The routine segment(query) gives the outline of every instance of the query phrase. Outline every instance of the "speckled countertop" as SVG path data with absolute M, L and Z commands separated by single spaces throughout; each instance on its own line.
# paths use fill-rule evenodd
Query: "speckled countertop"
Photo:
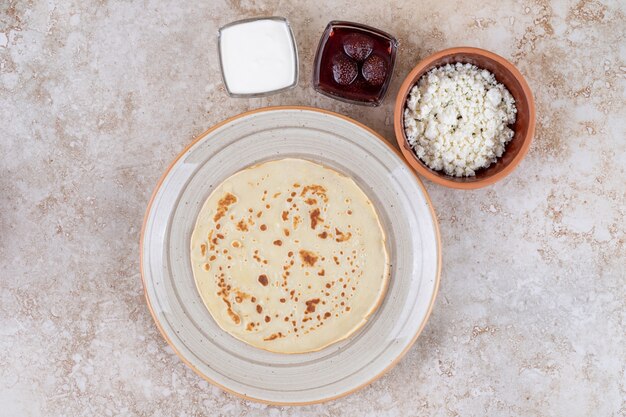
M 414 0 L 364 2 L 260 0 L 202 1 L 0 1 L 0 416 L 261 416 L 626 416 L 626 92 L 626 4 L 621 1 L 502 1 Z M 440 220 L 444 257 L 441 289 L 431 318 L 422 336 L 399 365 L 377 382 L 351 396 L 327 404 L 298 408 L 266 406 L 238 399 L 207 384 L 178 359 L 159 334 L 146 307 L 139 275 L 138 239 L 144 210 L 156 181 L 173 157 L 195 136 L 222 119 L 253 108 L 284 104 L 312 105 L 348 114 L 392 139 L 392 101 L 403 77 L 420 58 L 443 48 L 461 45 L 479 46 L 508 57 L 525 74 L 537 98 L 538 129 L 530 153 L 514 173 L 498 184 L 478 191 L 454 191 L 426 182 Z M 373 24 L 396 35 L 402 43 L 393 83 L 383 107 L 367 108 L 338 103 L 313 92 L 309 78 L 317 41 L 328 20 L 339 18 Z M 300 50 L 302 78 L 296 90 L 264 99 L 232 100 L 223 92 L 215 50 L 216 28 L 234 19 L 259 15 L 283 15 L 291 20 Z

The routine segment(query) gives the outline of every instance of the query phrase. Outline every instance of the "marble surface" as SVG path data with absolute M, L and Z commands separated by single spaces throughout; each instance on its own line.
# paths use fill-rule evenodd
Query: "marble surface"
M 626 5 L 620 0 L 537 0 L 476 2 L 452 0 L 369 2 L 246 0 L 189 2 L 171 1 L 74 1 L 0 0 L 0 416 L 262 416 L 301 416 L 626 416 L 626 394 L 626 196 Z M 139 274 L 138 245 L 141 222 L 153 186 L 170 161 L 196 135 L 218 121 L 248 109 L 281 104 L 312 105 L 348 114 L 392 139 L 392 101 L 402 79 L 420 58 L 443 48 L 462 45 L 485 47 L 512 60 L 527 78 L 537 98 L 538 130 L 529 155 L 512 175 L 494 186 L 476 191 L 455 191 L 426 182 L 440 220 L 444 257 L 441 289 L 431 318 L 422 336 L 398 366 L 372 385 L 344 399 L 308 407 L 275 407 L 246 402 L 209 385 L 181 363 L 159 334 L 145 305 Z M 309 79 L 317 40 L 329 20 L 338 18 L 371 23 L 396 35 L 401 43 L 393 84 L 382 108 L 364 108 L 340 103 L 314 93 Z M 223 90 L 215 50 L 216 28 L 234 19 L 259 15 L 283 15 L 291 20 L 300 51 L 302 78 L 296 90 L 263 99 L 229 99 Z

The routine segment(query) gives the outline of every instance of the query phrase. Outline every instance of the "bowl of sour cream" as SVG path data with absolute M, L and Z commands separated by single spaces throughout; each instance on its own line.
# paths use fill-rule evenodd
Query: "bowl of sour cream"
M 222 77 L 228 94 L 232 97 L 258 97 L 277 93 L 287 90 L 296 86 L 298 81 L 298 57 L 297 48 L 293 32 L 286 18 L 280 17 L 264 17 L 240 20 L 232 22 L 220 28 L 218 32 L 218 52 Z

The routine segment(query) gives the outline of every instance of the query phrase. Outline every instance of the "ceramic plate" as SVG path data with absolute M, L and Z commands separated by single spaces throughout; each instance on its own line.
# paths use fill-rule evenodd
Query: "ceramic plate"
M 141 270 L 147 302 L 159 330 L 181 359 L 208 381 L 228 391 L 246 398 L 274 404 L 306 404 L 320 402 L 343 396 L 373 381 L 396 363 L 411 346 L 426 323 L 438 288 L 441 259 L 438 228 L 430 200 L 420 181 L 395 150 L 373 131 L 346 117 L 322 110 L 298 107 L 281 107 L 263 109 L 243 114 L 219 124 L 203 134 L 181 153 L 163 176 L 154 192 L 145 217 L 141 243 Z M 215 186 L 236 172 L 251 165 L 286 157 L 296 157 L 320 163 L 352 177 L 375 205 L 386 233 L 391 265 L 389 286 L 383 302 L 365 325 L 351 337 L 317 352 L 302 354 L 278 354 L 254 348 L 223 332 L 212 318 L 198 294 L 191 270 L 189 248 L 191 234 L 200 208 Z

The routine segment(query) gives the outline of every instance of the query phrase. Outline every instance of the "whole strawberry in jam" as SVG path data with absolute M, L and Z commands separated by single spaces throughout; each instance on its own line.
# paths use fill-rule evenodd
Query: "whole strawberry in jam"
M 343 54 L 338 54 L 333 57 L 332 62 L 332 69 L 334 81 L 338 84 L 343 85 L 349 85 L 355 80 L 358 75 L 358 66 L 356 62 Z
M 374 45 L 373 40 L 369 37 L 363 34 L 359 33 L 353 33 L 346 36 L 343 41 L 343 48 L 346 54 L 352 58 L 359 62 L 363 62 L 371 53 L 373 49 Z
M 380 56 L 375 54 L 368 57 L 365 61 L 362 66 L 362 72 L 363 76 L 367 82 L 374 86 L 378 86 L 382 85 L 385 81 L 387 76 L 387 65 L 385 60 Z

